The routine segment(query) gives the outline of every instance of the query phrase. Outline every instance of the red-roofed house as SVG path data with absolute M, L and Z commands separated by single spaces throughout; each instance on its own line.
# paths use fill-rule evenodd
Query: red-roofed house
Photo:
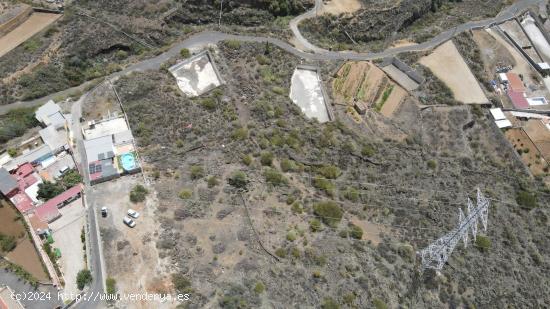
M 524 109 L 529 108 L 529 104 L 525 97 L 525 93 L 523 92 L 517 92 L 509 88 L 508 91 L 508 95 L 512 102 L 515 107 L 519 109 Z
M 506 75 L 508 79 L 509 87 L 515 92 L 524 92 L 526 91 L 522 81 L 518 75 L 514 73 L 508 72 Z
M 33 207 L 33 203 L 31 199 L 26 193 L 22 192 L 18 192 L 17 194 L 13 195 L 10 199 L 11 201 L 21 213 L 25 213 L 32 209 Z
M 35 209 L 35 213 L 39 218 L 41 220 L 49 223 L 60 217 L 61 215 L 58 209 L 64 206 L 68 203 L 80 197 L 83 185 L 79 184 L 53 198 L 49 200 Z
M 61 214 L 58 209 L 56 204 L 53 204 L 47 202 L 39 206 L 34 210 L 34 214 L 37 216 L 40 221 L 50 223 L 57 219 L 61 216 Z

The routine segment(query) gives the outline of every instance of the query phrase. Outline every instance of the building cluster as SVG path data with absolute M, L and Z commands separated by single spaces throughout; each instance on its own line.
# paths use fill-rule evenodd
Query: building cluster
M 82 186 L 79 184 L 45 202 L 38 197 L 40 185 L 47 181 L 56 182 L 66 173 L 73 169 L 75 164 L 70 152 L 68 126 L 71 120 L 71 115 L 62 113 L 60 107 L 52 101 L 50 101 L 36 110 L 35 116 L 44 128 L 39 131 L 38 135 L 20 144 L 18 148 L 14 150 L 18 155 L 12 156 L 6 153 L 0 157 L 0 193 L 14 204 L 20 213 L 28 218 L 34 231 L 43 237 L 47 237 L 49 232 L 48 223 L 52 222 L 61 216 L 59 209 L 71 201 L 81 196 Z
M 82 131 L 84 138 L 84 145 L 90 182 L 92 185 L 120 177 L 121 175 L 138 173 L 141 169 L 134 146 L 134 139 L 128 124 L 124 117 L 115 115 L 109 118 L 98 121 L 90 121 Z

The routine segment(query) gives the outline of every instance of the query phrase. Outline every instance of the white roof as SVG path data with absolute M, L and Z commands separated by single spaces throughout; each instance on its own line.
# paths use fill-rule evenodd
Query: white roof
M 38 196 L 39 184 L 43 183 L 42 182 L 42 180 L 40 180 L 40 176 L 39 176 L 35 173 L 34 177 L 35 177 L 39 180 L 24 190 L 25 192 L 31 199 L 34 203 L 39 203 L 40 201 L 37 196 Z
M 548 63 L 544 62 L 542 63 L 538 63 L 538 65 L 539 65 L 541 69 L 550 69 L 550 65 Z
M 90 127 L 84 129 L 84 135 L 85 139 L 93 139 L 106 136 L 111 136 L 111 135 L 126 131 L 129 129 L 124 118 L 120 117 L 95 123 L 94 128 L 88 128 Z
M 499 74 L 499 79 L 502 81 L 508 81 L 508 79 L 505 73 L 499 73 L 498 76 Z
M 500 120 L 507 119 L 503 112 L 500 108 L 491 108 L 490 111 L 492 115 L 495 120 Z
M 36 110 L 35 115 L 36 119 L 45 124 L 48 125 L 51 123 L 49 119 L 49 116 L 59 112 L 61 111 L 60 107 L 53 100 L 49 100 L 47 103 L 41 106 Z
M 545 119 L 549 119 L 550 117 L 546 116 L 546 115 L 534 113 L 522 112 L 512 111 L 511 114 L 516 117 L 529 118 Z
M 53 125 L 51 125 L 39 131 L 39 134 L 46 145 L 53 151 L 55 151 L 63 147 L 64 145 L 68 144 L 67 135 L 66 131 L 64 129 L 56 130 Z
M 499 129 L 500 128 L 505 128 L 512 127 L 512 123 L 509 120 L 505 119 L 503 120 L 499 120 L 495 121 L 495 122 Z
M 0 167 L 1 167 L 13 159 L 12 158 L 6 151 L 4 154 L 0 155 Z

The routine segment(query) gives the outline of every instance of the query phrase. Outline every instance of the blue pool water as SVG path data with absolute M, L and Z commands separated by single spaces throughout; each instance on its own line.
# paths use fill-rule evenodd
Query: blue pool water
M 121 160 L 122 166 L 124 170 L 128 171 L 132 170 L 136 168 L 136 164 L 135 157 L 133 153 L 125 153 L 121 155 Z

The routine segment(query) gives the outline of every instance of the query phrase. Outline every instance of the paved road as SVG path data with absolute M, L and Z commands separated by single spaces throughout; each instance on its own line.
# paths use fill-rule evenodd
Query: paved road
M 237 40 L 243 42 L 269 42 L 298 57 L 310 60 L 370 60 L 393 56 L 403 52 L 428 50 L 446 41 L 455 35 L 468 30 L 486 27 L 506 21 L 516 16 L 528 7 L 545 1 L 543 0 L 520 0 L 502 10 L 498 15 L 493 18 L 472 22 L 465 23 L 441 33 L 430 40 L 420 44 L 388 49 L 384 51 L 375 53 L 359 53 L 351 51 L 330 51 L 319 48 L 308 42 L 299 32 L 298 25 L 303 19 L 314 17 L 316 10 L 323 0 L 316 0 L 316 4 L 313 9 L 297 17 L 291 21 L 290 26 L 299 44 L 303 45 L 305 49 L 313 52 L 308 52 L 300 50 L 286 42 L 279 39 L 267 37 L 240 35 L 235 35 L 213 31 L 207 31 L 199 33 L 179 42 L 167 51 L 155 57 L 141 61 L 107 77 L 112 78 L 132 72 L 158 69 L 162 63 L 177 55 L 182 48 L 198 47 L 217 43 L 224 40 Z M 83 90 L 83 84 L 39 99 L 30 101 L 18 102 L 0 107 L 0 114 L 4 114 L 13 108 L 38 106 L 59 95 L 66 95 L 76 90 Z
M 82 105 L 86 99 L 90 92 L 84 95 L 76 102 L 71 107 L 71 111 L 73 122 L 70 127 L 74 135 L 75 148 L 73 146 L 74 155 L 85 183 L 84 195 L 87 205 L 87 223 L 89 228 L 89 232 L 87 236 L 87 244 L 89 247 L 89 267 L 92 273 L 93 279 L 92 283 L 87 292 L 88 297 L 94 297 L 104 292 L 105 270 L 102 261 L 102 248 L 98 234 L 98 229 L 96 220 L 97 210 L 94 203 L 89 203 L 89 191 L 93 190 L 90 186 L 85 152 L 81 128 L 81 124 L 79 120 L 82 114 Z M 87 300 L 83 300 L 76 305 L 75 308 L 85 309 L 100 308 L 103 303 L 99 301 Z
M 0 284 L 9 286 L 15 294 L 24 295 L 28 295 L 36 291 L 45 293 L 41 295 L 40 300 L 35 300 L 21 299 L 21 303 L 27 308 L 32 309 L 55 308 L 57 306 L 63 305 L 62 299 L 58 293 L 57 289 L 52 286 L 39 286 L 37 290 L 29 284 L 22 280 L 15 274 L 2 269 L 0 272 Z M 49 300 L 44 296 L 50 295 Z

